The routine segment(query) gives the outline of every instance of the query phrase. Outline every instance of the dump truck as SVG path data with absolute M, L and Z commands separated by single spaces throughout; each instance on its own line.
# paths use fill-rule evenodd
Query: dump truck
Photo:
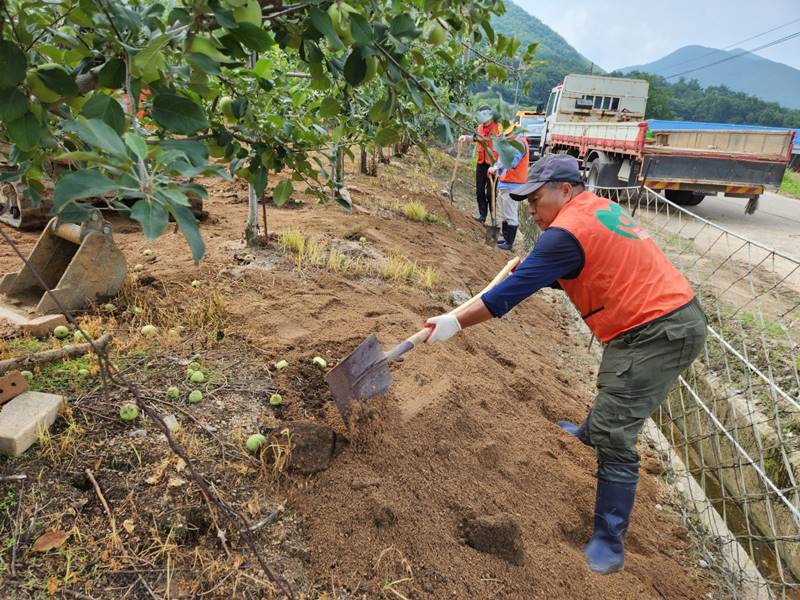
M 722 194 L 726 196 L 749 198 L 748 212 L 754 211 L 759 197 L 765 189 L 777 189 L 792 156 L 793 132 L 788 129 L 758 126 L 644 119 L 649 87 L 647 80 L 585 75 L 568 75 L 561 84 L 552 89 L 545 113 L 545 127 L 540 149 L 542 153 L 572 154 L 580 161 L 588 184 L 593 187 L 647 186 L 663 192 L 669 200 L 682 205 L 697 205 L 708 195 Z

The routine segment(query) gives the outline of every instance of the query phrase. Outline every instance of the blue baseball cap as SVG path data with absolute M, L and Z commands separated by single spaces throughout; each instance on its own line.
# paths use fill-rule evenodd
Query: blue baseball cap
M 509 193 L 511 198 L 516 201 L 527 200 L 529 194 L 536 191 L 548 182 L 565 182 L 573 184 L 583 183 L 580 173 L 578 162 L 574 157 L 567 155 L 548 154 L 535 162 L 529 170 L 526 182 L 522 184 Z

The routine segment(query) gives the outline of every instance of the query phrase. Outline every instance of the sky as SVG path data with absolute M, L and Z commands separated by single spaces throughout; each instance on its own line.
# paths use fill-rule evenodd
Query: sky
M 608 71 L 622 67 L 648 63 L 686 45 L 700 45 L 715 48 L 726 48 L 740 41 L 792 21 L 796 22 L 736 46 L 747 50 L 800 31 L 800 0 L 513 0 L 558 33 L 583 55 Z M 800 69 L 800 36 L 755 53 L 761 56 Z

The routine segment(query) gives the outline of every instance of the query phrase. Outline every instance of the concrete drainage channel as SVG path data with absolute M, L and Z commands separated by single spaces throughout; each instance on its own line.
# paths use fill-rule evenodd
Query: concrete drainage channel
M 657 451 L 667 471 L 666 482 L 686 500 L 686 519 L 695 531 L 703 530 L 704 561 L 716 573 L 722 598 L 799 598 L 800 594 L 800 405 L 796 399 L 800 393 L 800 330 L 800 262 L 747 239 L 696 216 L 647 189 L 618 188 L 599 190 L 633 212 L 636 219 L 691 281 L 709 317 L 709 332 L 705 352 L 678 382 L 663 405 L 643 429 L 643 440 Z M 536 228 L 523 221 L 521 229 L 528 243 L 535 241 Z M 566 305 L 589 342 L 589 332 L 565 297 Z M 600 357 L 600 344 L 592 344 L 595 353 Z

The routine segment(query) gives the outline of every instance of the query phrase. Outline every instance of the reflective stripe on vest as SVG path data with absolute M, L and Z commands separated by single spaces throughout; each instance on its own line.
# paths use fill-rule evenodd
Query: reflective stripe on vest
M 483 143 L 477 142 L 477 163 L 480 164 L 486 163 L 490 164 L 494 164 L 497 159 L 497 155 L 493 148 L 493 142 L 489 140 L 484 143 L 492 150 L 492 158 L 487 157 Z M 477 129 L 477 135 L 488 138 L 497 136 L 499 134 L 500 130 L 499 124 L 493 121 L 491 121 L 484 125 L 479 125 Z
M 500 178 L 500 182 L 515 183 L 525 183 L 527 179 L 528 168 L 529 164 L 529 148 L 527 140 L 521 136 L 514 140 L 524 144 L 524 153 L 516 167 L 505 172 Z
M 688 281 L 673 265 L 647 233 L 639 227 L 620 205 L 589 192 L 583 192 L 565 204 L 550 226 L 563 229 L 571 233 L 582 247 L 584 254 L 584 266 L 577 278 L 557 280 L 596 337 L 603 342 L 607 342 L 628 330 L 668 314 L 688 303 L 694 298 L 694 293 Z

